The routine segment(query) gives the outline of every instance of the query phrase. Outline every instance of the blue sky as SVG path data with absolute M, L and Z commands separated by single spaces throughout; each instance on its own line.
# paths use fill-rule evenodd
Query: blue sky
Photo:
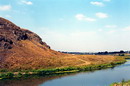
M 130 33 L 130 0 L 0 0 L 0 16 L 10 20 L 20 27 L 28 29 L 38 34 L 47 44 L 51 46 L 52 49 L 59 51 L 79 51 L 88 52 L 107 51 L 126 50 L 130 50 L 130 39 L 129 41 Z

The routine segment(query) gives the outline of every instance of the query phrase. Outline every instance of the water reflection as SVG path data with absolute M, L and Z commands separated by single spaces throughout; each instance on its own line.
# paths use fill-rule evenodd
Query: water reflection
M 69 76 L 73 76 L 78 73 L 74 73 L 74 74 L 69 75 L 71 74 L 63 75 L 54 76 L 42 77 L 35 77 L 23 79 L 13 80 L 1 80 L 0 82 L 0 86 L 38 86 L 40 84 L 44 83 L 44 82 L 53 80 L 58 78 L 59 79 L 63 77 Z

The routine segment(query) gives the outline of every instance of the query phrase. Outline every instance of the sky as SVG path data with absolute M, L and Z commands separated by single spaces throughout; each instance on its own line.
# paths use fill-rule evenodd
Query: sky
M 109 51 L 130 50 L 130 39 L 129 41 L 130 33 L 130 0 L 0 0 L 0 16 L 10 20 L 11 21 L 17 25 L 23 28 L 28 29 L 34 32 L 40 36 L 44 42 L 51 46 L 52 49 L 59 51 L 67 51 L 84 52 L 88 52 Z

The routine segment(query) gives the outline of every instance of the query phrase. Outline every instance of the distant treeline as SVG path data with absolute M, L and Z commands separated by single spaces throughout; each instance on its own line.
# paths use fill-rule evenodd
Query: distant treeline
M 123 56 L 125 54 L 129 54 L 130 52 L 130 51 L 126 51 L 120 50 L 122 51 L 116 51 L 110 52 L 106 51 L 102 52 L 71 52 L 59 51 L 60 52 L 70 54 L 74 54 L 87 55 L 118 55 Z

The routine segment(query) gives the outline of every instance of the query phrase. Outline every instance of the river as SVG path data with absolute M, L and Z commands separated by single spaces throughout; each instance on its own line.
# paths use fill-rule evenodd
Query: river
M 85 72 L 68 75 L 65 75 L 49 77 L 32 78 L 28 79 L 18 80 L 12 80 L 0 81 L 0 86 L 108 86 L 112 83 L 115 82 L 119 82 L 123 80 L 129 80 L 130 78 L 130 61 L 129 59 L 126 63 L 115 67 L 116 68 L 111 68 L 107 69 L 99 70 L 92 72 Z

